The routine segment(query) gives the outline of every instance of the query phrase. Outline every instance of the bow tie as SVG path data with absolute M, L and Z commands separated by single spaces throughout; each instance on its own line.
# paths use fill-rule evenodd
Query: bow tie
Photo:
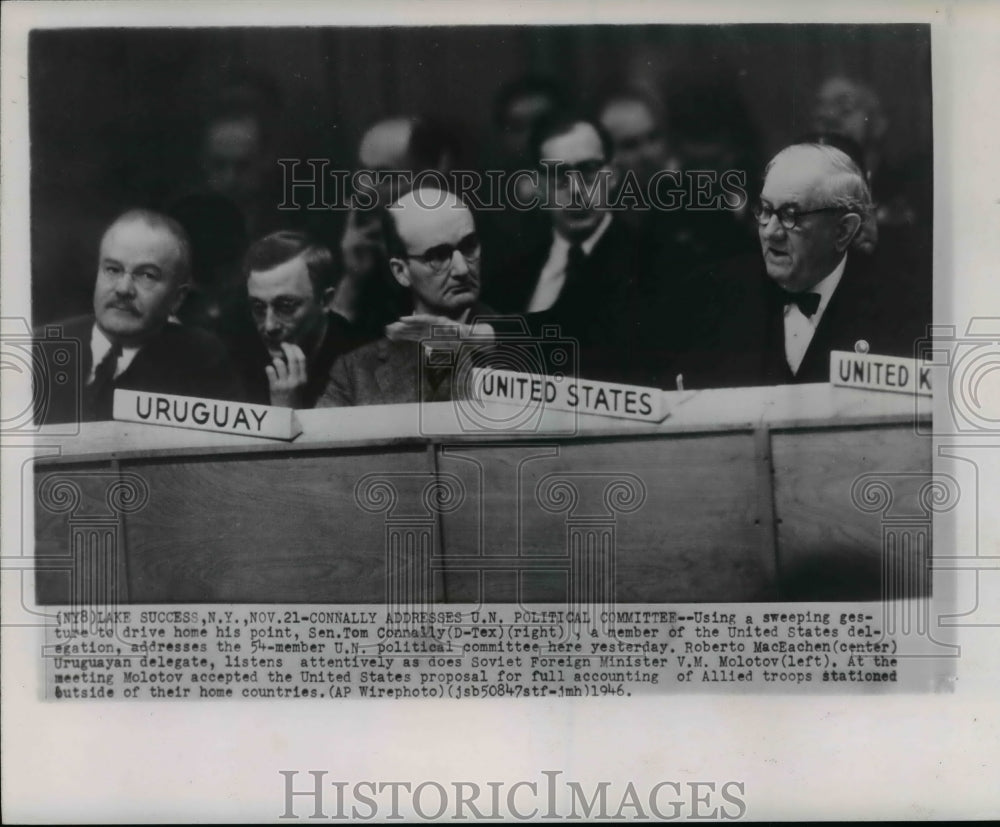
M 817 311 L 821 301 L 821 294 L 809 292 L 795 293 L 782 290 L 781 292 L 783 305 L 795 304 L 805 316 L 811 318 Z

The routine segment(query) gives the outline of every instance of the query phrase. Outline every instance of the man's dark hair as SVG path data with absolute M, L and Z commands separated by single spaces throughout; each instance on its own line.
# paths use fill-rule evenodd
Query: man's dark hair
M 494 101 L 493 114 L 494 122 L 499 128 L 505 125 L 509 110 L 513 102 L 522 98 L 538 96 L 547 98 L 552 103 L 552 110 L 560 110 L 566 106 L 567 97 L 561 86 L 551 78 L 535 75 L 527 75 L 504 84 L 497 93 Z
M 243 214 L 229 198 L 217 193 L 195 193 L 186 195 L 175 201 L 166 210 L 167 214 L 178 221 L 187 233 L 191 246 L 193 275 L 195 282 L 204 286 L 216 276 L 218 268 L 228 265 L 236 265 L 244 256 L 247 244 L 247 233 Z
M 591 126 L 599 136 L 605 161 L 609 161 L 613 155 L 614 148 L 612 138 L 605 128 L 597 120 L 584 115 L 566 112 L 553 114 L 540 120 L 532 131 L 529 145 L 530 157 L 536 166 L 541 162 L 541 148 L 544 143 L 552 138 L 569 133 L 579 124 L 585 124 Z
M 252 272 L 270 270 L 296 258 L 303 256 L 315 294 L 318 298 L 328 288 L 333 286 L 335 270 L 333 256 L 328 248 L 318 243 L 305 233 L 294 231 L 285 230 L 272 233 L 253 243 L 246 254 L 243 270 L 245 278 Z
M 408 154 L 412 171 L 417 172 L 440 169 L 444 160 L 449 157 L 454 164 L 461 152 L 460 142 L 454 131 L 441 121 L 425 116 L 418 116 L 412 119 L 408 150 Z

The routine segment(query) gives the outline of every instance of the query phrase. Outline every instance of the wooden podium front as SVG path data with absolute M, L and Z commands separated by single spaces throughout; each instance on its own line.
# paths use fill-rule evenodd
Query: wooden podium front
M 929 556 L 930 516 L 920 510 L 932 467 L 929 431 L 930 400 L 886 393 L 812 385 L 663 394 L 672 414 L 659 425 L 555 412 L 518 418 L 503 408 L 471 410 L 449 404 L 389 406 L 297 412 L 304 431 L 292 444 L 123 422 L 85 424 L 74 437 L 39 434 L 35 474 L 36 597 L 40 604 L 183 603 L 380 603 L 403 609 L 442 603 L 644 603 L 879 598 L 901 570 L 924 566 Z M 887 513 L 902 508 L 914 516 L 908 542 L 887 541 Z M 916 589 L 926 593 L 930 580 L 920 569 Z

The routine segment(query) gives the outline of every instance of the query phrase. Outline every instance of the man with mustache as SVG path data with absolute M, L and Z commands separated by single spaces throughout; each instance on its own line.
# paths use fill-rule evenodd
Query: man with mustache
M 173 319 L 190 285 L 190 246 L 185 232 L 175 220 L 153 211 L 136 209 L 124 213 L 111 224 L 102 237 L 93 300 L 94 315 L 78 317 L 44 329 L 47 339 L 54 333 L 71 344 L 72 360 L 49 377 L 35 376 L 36 421 L 41 424 L 112 419 L 114 389 L 125 389 L 240 401 L 244 394 L 222 342 L 203 330 L 180 326 Z
M 685 357 L 687 387 L 707 387 L 829 382 L 830 351 L 838 350 L 913 358 L 915 342 L 924 335 L 931 318 L 930 299 L 896 261 L 857 252 L 850 247 L 873 207 L 864 174 L 843 151 L 828 145 L 802 142 L 783 149 L 767 164 L 762 191 L 754 207 L 762 258 L 736 260 L 696 275 L 688 284 L 687 300 L 691 348 Z
M 420 188 L 403 196 L 382 213 L 382 224 L 392 276 L 411 296 L 413 312 L 387 328 L 394 338 L 384 337 L 342 356 L 333 366 L 326 389 L 315 407 L 334 407 L 452 400 L 454 373 L 446 346 L 439 351 L 441 361 L 435 362 L 435 354 L 407 332 L 412 327 L 422 327 L 422 320 L 456 325 L 460 333 L 468 333 L 477 317 L 493 315 L 480 301 L 480 244 L 471 212 L 456 195 L 433 188 Z

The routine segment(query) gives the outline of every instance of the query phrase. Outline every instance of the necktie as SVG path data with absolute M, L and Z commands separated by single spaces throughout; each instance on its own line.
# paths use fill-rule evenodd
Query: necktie
M 574 244 L 569 248 L 565 275 L 565 284 L 568 285 L 573 283 L 578 279 L 584 268 L 586 256 L 580 244 Z
M 794 304 L 798 306 L 800 310 L 805 316 L 810 318 L 817 312 L 821 299 L 820 294 L 808 292 L 794 293 L 782 290 L 782 295 L 783 305 Z
M 92 413 L 95 420 L 104 420 L 112 418 L 113 408 L 113 399 L 115 372 L 118 361 L 122 354 L 122 347 L 118 344 L 114 344 L 96 368 L 93 381 L 86 387 L 85 394 L 89 409 Z

